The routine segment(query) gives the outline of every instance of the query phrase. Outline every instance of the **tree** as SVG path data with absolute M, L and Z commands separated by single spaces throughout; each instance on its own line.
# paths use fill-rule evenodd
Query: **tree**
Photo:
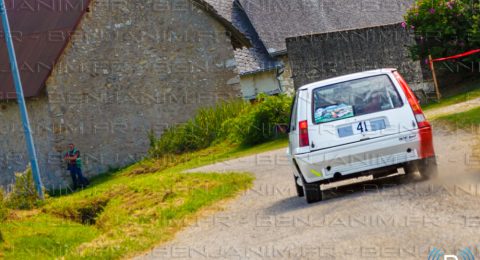
M 406 21 L 402 24 L 405 28 L 414 30 L 417 45 L 410 47 L 411 53 L 414 60 L 426 59 L 430 53 L 434 57 L 444 57 L 456 54 L 473 49 L 480 48 L 480 0 L 417 0 L 414 6 L 409 10 L 405 16 Z M 468 58 L 471 59 L 480 60 L 477 56 Z

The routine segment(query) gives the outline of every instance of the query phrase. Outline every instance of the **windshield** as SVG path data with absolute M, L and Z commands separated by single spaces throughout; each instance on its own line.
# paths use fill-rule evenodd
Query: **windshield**
M 379 75 L 335 84 L 318 88 L 313 90 L 314 120 L 315 124 L 323 123 L 377 112 L 397 108 L 403 105 L 399 95 L 390 79 L 387 75 Z

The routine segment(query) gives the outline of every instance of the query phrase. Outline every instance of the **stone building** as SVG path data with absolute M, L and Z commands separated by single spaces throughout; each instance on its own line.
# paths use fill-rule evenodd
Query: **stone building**
M 283 72 L 283 64 L 276 59 L 270 56 L 263 43 L 252 24 L 241 3 L 237 0 L 209 0 L 210 4 L 237 29 L 245 35 L 249 40 L 251 45 L 235 49 L 235 57 L 240 78 L 241 92 L 243 98 L 247 100 L 255 99 L 259 93 L 264 93 L 272 95 L 282 93 L 286 91 L 277 79 Z
M 214 104 L 218 101 L 240 96 L 239 79 L 234 50 L 252 46 L 249 39 L 233 25 L 229 17 L 222 16 L 214 6 L 216 1 L 192 0 L 74 1 L 70 0 L 50 1 L 27 0 L 21 1 L 9 0 L 7 4 L 26 96 L 44 183 L 47 187 L 52 188 L 67 184 L 69 179 L 61 159 L 68 143 L 73 142 L 82 152 L 87 176 L 91 176 L 132 163 L 145 155 L 149 147 L 148 133 L 152 131 L 159 135 L 165 127 L 186 121 L 200 107 Z M 7 62 L 5 45 L 2 37 L 0 44 L 0 83 L 0 186 L 12 182 L 14 172 L 25 169 L 28 159 L 19 115 Z
M 402 74 L 411 87 L 415 90 L 423 89 L 427 91 L 432 88 L 431 84 L 425 84 L 420 63 L 411 60 L 407 46 L 416 44 L 410 31 L 403 27 L 400 22 L 395 24 L 353 29 L 287 38 L 286 42 L 290 61 L 294 75 L 294 81 L 296 88 L 313 82 L 333 77 L 357 72 L 382 68 L 397 68 Z
M 235 56 L 240 76 L 241 94 L 247 100 L 253 99 L 260 93 L 274 94 L 283 93 L 294 93 L 294 77 L 285 40 L 291 37 L 385 25 L 401 22 L 407 9 L 413 4 L 414 0 L 347 0 L 343 1 L 323 0 L 209 0 L 210 4 L 237 29 L 245 35 L 251 42 L 251 46 L 246 46 L 235 50 Z
M 402 22 L 404 13 L 413 4 L 414 0 L 297 0 L 293 1 L 289 0 L 235 0 L 244 12 L 258 41 L 253 41 L 254 48 L 248 48 L 250 53 L 239 50 L 236 51 L 236 57 L 240 68 L 243 60 L 250 61 L 241 75 L 242 90 L 251 93 L 255 85 L 249 82 L 260 82 L 264 84 L 263 89 L 272 89 L 276 85 L 280 85 L 281 91 L 292 92 L 294 88 L 293 78 L 297 76 L 292 73 L 290 54 L 287 50 L 286 39 L 292 37 L 338 31 L 385 25 Z M 305 50 L 304 55 L 308 57 L 309 53 Z M 256 92 L 262 92 L 260 87 Z M 269 84 L 273 87 L 264 87 Z

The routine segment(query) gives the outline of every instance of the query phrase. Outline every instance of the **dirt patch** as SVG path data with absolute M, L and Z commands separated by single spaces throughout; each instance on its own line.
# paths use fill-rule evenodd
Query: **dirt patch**
M 106 198 L 96 198 L 88 200 L 83 200 L 73 205 L 57 206 L 55 208 L 51 207 L 44 208 L 43 212 L 54 215 L 58 217 L 70 220 L 85 225 L 96 225 L 96 220 L 104 210 L 104 209 L 110 200 L 109 196 Z
M 96 223 L 96 219 L 103 211 L 108 202 L 108 200 L 104 200 L 106 201 L 97 201 L 94 203 L 90 204 L 85 207 L 81 208 L 78 209 L 78 217 L 77 221 L 78 221 L 85 225 L 93 225 Z

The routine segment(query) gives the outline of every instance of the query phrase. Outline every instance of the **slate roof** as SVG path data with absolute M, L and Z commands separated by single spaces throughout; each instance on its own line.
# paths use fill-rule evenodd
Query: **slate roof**
M 236 4 L 234 9 L 233 24 L 239 28 L 248 37 L 252 44 L 252 48 L 243 48 L 235 50 L 235 57 L 237 61 L 237 65 L 240 75 L 245 75 L 274 69 L 282 65 L 275 59 L 270 56 L 264 45 L 244 11 L 239 4 Z
M 245 10 L 253 25 L 270 54 L 275 55 L 286 53 L 286 48 L 285 39 L 291 37 L 303 35 L 376 26 L 395 23 L 403 21 L 403 16 L 407 9 L 413 4 L 414 0 L 238 0 Z
M 239 48 L 235 49 L 235 58 L 237 62 L 237 67 L 241 75 L 244 75 L 274 69 L 280 65 L 277 60 L 271 57 L 263 44 L 245 12 L 237 0 L 204 0 L 207 2 L 225 19 L 229 21 L 242 33 L 249 39 L 251 46 Z
M 234 0 L 202 0 L 212 7 L 215 11 L 217 13 L 226 20 L 230 22 L 234 21 L 233 20 L 233 6 Z
M 232 35 L 232 43 L 234 46 L 234 48 L 251 47 L 251 43 L 242 30 L 238 27 L 233 24 L 233 0 L 191 0 L 198 4 L 198 6 L 202 8 L 222 23 Z

